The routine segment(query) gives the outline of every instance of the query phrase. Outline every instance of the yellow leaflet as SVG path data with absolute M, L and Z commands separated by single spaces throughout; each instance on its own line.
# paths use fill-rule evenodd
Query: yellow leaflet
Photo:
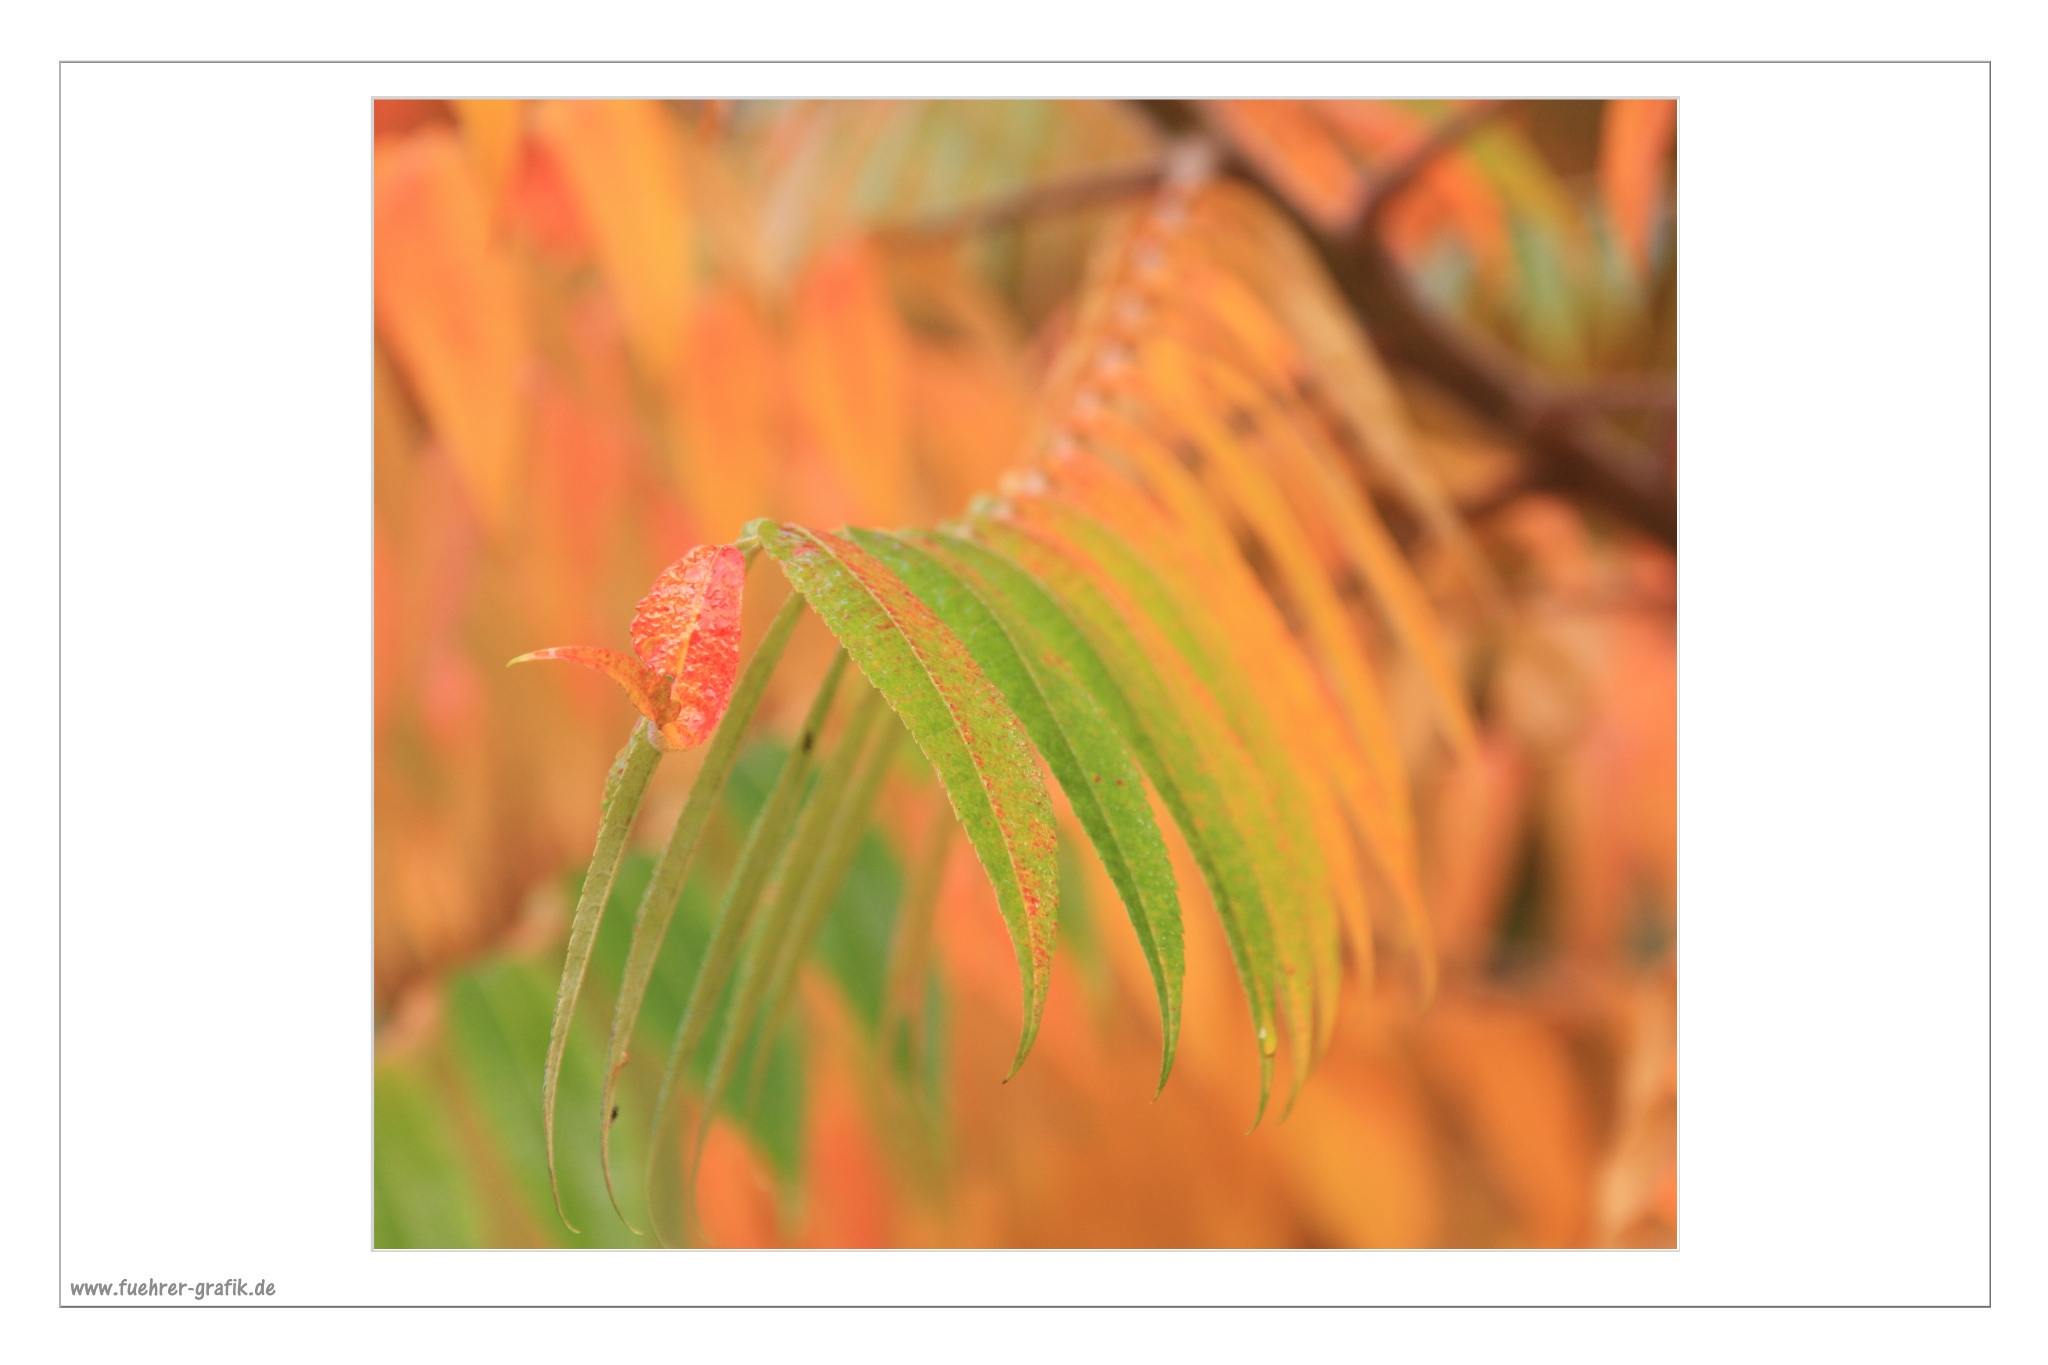
M 1302 1076 L 1334 1024 L 1341 963 L 1336 922 L 1329 893 L 1340 883 L 1325 869 L 1320 841 L 1310 836 L 1317 823 L 1312 802 L 1314 762 L 1303 764 L 1301 750 L 1282 739 L 1273 722 L 1285 709 L 1266 678 L 1265 660 L 1250 658 L 1234 646 L 1213 616 L 1215 604 L 1199 593 L 1189 594 L 1202 580 L 1187 576 L 1188 565 L 1168 539 L 1142 533 L 1147 528 L 1134 520 L 1115 526 L 1096 508 L 1076 511 L 1080 498 L 1026 502 L 1024 515 L 1038 519 L 1088 554 L 1144 608 L 1204 680 L 1223 707 L 1230 727 L 1241 738 L 1272 804 L 1284 873 L 1300 920 L 1280 923 L 1279 943 L 1294 956 L 1307 952 L 1315 1017 L 1315 1046 L 1301 1048 L 1295 1060 Z M 1141 532 L 1139 536 L 1120 534 L 1127 528 Z M 1075 457 L 1064 465 L 1073 474 Z
M 1290 684 L 1295 712 L 1319 735 L 1326 752 L 1316 768 L 1333 786 L 1360 838 L 1373 841 L 1387 836 L 1388 804 L 1354 728 L 1345 721 L 1327 685 L 1242 555 L 1220 509 L 1197 480 L 1149 429 L 1113 410 L 1106 410 L 1084 425 L 1081 438 L 1098 453 L 1122 462 L 1148 486 L 1182 534 L 1194 539 L 1206 569 L 1201 583 L 1252 607 L 1243 617 L 1258 633 L 1268 657 L 1298 664 Z M 1352 900 L 1338 902 L 1367 983 L 1372 977 L 1374 952 L 1371 930 Z M 1332 762 L 1326 748 L 1334 742 L 1342 750 Z M 1390 867 L 1381 868 L 1389 884 L 1394 878 Z
M 775 469 L 786 453 L 781 431 L 783 355 L 758 302 L 746 291 L 726 284 L 705 292 L 687 323 L 684 344 L 685 365 L 672 408 L 674 439 L 668 442 L 677 478 L 700 537 L 709 540 L 735 537 L 746 523 L 772 504 L 765 474 Z
M 888 523 L 899 519 L 914 493 L 909 435 L 909 340 L 872 246 L 855 238 L 826 250 L 810 262 L 794 289 L 791 306 L 791 363 L 799 412 L 811 438 L 857 508 L 856 521 Z
M 522 451 L 518 395 L 528 338 L 517 273 L 507 247 L 495 231 L 479 183 L 453 134 L 436 131 L 377 145 L 375 181 L 375 310 L 377 327 L 396 365 L 418 395 L 437 443 L 444 449 L 487 529 L 503 532 L 512 514 Z
M 1208 382 L 1226 408 L 1256 424 L 1251 436 L 1271 457 L 1273 471 L 1286 478 L 1299 516 L 1322 520 L 1333 533 L 1334 548 L 1371 590 L 1404 647 L 1413 654 L 1428 684 L 1433 706 L 1446 739 L 1464 756 L 1476 746 L 1476 729 L 1449 651 L 1428 598 L 1372 504 L 1366 490 L 1345 472 L 1326 431 L 1287 396 L 1205 350 L 1203 368 Z M 1224 290 L 1202 291 L 1198 308 L 1228 300 Z M 1230 331 L 1218 318 L 1210 318 L 1204 335 Z
M 1338 300 L 1311 253 L 1276 213 L 1243 188 L 1219 184 L 1198 200 L 1196 215 L 1203 247 L 1277 310 L 1280 319 L 1309 360 L 1317 400 L 1356 437 L 1374 463 L 1456 560 L 1463 574 L 1491 611 L 1501 610 L 1505 597 L 1490 566 L 1423 457 L 1406 406 L 1381 357 Z
M 1136 382 L 1154 403 L 1198 435 L 1206 472 L 1216 477 L 1219 493 L 1242 512 L 1268 551 L 1320 654 L 1333 672 L 1348 714 L 1387 799 L 1387 827 L 1364 831 L 1380 855 L 1407 916 L 1411 938 L 1426 981 L 1434 979 L 1427 920 L 1420 898 L 1412 812 L 1398 743 L 1371 664 L 1334 588 L 1294 531 L 1295 522 L 1268 473 L 1248 457 L 1215 398 L 1202 381 L 1200 359 L 1178 340 L 1152 335 L 1138 348 Z
M 675 378 L 685 319 L 689 316 L 697 266 L 694 216 L 689 191 L 689 148 L 682 125 L 659 103 L 641 100 L 570 100 L 545 103 L 537 117 L 536 132 L 552 149 L 569 180 L 594 242 L 599 266 L 645 376 L 660 386 Z

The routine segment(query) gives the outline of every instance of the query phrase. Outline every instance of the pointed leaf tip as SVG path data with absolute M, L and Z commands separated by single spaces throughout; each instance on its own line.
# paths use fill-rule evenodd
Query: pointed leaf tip
M 535 661 L 555 660 L 568 662 L 599 672 L 619 685 L 642 715 L 657 726 L 661 724 L 660 679 L 646 670 L 638 660 L 622 651 L 601 646 L 562 646 L 539 649 L 510 660 L 507 667 Z

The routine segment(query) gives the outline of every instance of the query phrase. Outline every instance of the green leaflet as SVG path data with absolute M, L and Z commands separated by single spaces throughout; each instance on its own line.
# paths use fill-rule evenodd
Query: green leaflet
M 749 939 L 730 1002 L 714 1041 L 691 1143 L 685 1194 L 694 1194 L 696 1170 L 714 1110 L 743 1040 L 756 1037 L 756 1062 L 764 1062 L 780 1023 L 781 990 L 788 984 L 846 869 L 856 837 L 866 825 L 886 746 L 870 746 L 870 738 L 887 710 L 879 694 L 870 689 L 859 700 L 834 751 L 800 813 L 795 830 L 778 855 L 768 907 Z
M 1339 921 L 1355 947 L 1361 977 L 1369 982 L 1373 966 L 1370 906 L 1354 830 L 1371 830 L 1378 813 L 1366 788 L 1363 754 L 1356 763 L 1348 750 L 1360 742 L 1267 588 L 1260 582 L 1224 516 L 1195 473 L 1183 467 L 1170 448 L 1154 449 L 1142 435 L 1132 443 L 1110 432 L 1091 438 L 1083 457 L 1055 460 L 1050 483 L 1056 494 L 1073 503 L 1084 489 L 1141 557 L 1179 594 L 1192 621 L 1206 628 L 1212 647 L 1236 655 L 1283 735 L 1313 804 L 1316 843 L 1329 865 Z M 1336 1016 L 1333 1008 L 1319 1015 L 1318 1049 L 1326 1045 Z M 1332 964 L 1341 956 L 1326 935 L 1318 945 Z
M 619 866 L 632 820 L 661 754 L 645 721 L 637 725 L 608 773 L 603 793 L 598 837 L 573 916 L 560 985 L 558 989 L 544 1074 L 542 1102 L 547 1162 L 557 1213 L 572 1231 L 579 1231 L 563 1210 L 555 1162 L 554 1123 L 559 1076 L 571 1024 L 595 937 Z
M 1235 832 L 1259 891 L 1242 920 L 1247 952 L 1265 984 L 1270 1008 L 1278 1007 L 1295 1046 L 1296 1088 L 1312 1012 L 1308 980 L 1298 968 L 1300 943 L 1292 931 L 1301 917 L 1300 888 L 1268 795 L 1238 735 L 1224 721 L 1198 670 L 1181 655 L 1168 631 L 1148 614 L 1155 604 L 1132 600 L 1131 585 L 1074 547 L 1004 520 L 977 523 L 979 533 L 1008 552 L 1076 610 L 1100 646 L 1107 646 L 1127 687 L 1143 663 L 1138 703 L 1142 714 L 1165 720 L 1152 728 L 1172 752 L 1186 750 L 1206 776 L 1193 778 L 1186 787 L 1205 781 Z M 1278 1049 L 1269 1019 L 1261 1049 Z M 1267 1082 L 1262 1074 L 1260 1115 L 1264 1109 Z
M 802 597 L 792 593 L 773 619 L 731 695 L 724 717 L 706 751 L 689 795 L 642 898 L 635 917 L 632 941 L 613 1015 L 600 1108 L 601 1155 L 605 1185 L 615 1210 L 631 1229 L 613 1187 L 610 1158 L 611 1131 L 619 1078 L 662 943 L 682 892 L 703 828 L 726 787 L 745 731 L 804 608 Z
M 748 833 L 695 978 L 659 1083 L 650 1123 L 649 1162 L 657 1163 L 662 1149 L 660 1139 L 669 1101 L 684 1065 L 710 1025 L 771 872 L 787 842 L 790 824 L 812 767 L 816 739 L 844 669 L 846 652 L 837 650 L 807 714 L 797 741 L 782 765 L 774 785 Z M 653 1189 L 652 1171 L 646 1188 Z
M 799 964 L 808 952 L 850 871 L 892 748 L 892 743 L 902 732 L 894 726 L 874 727 L 883 718 L 887 703 L 872 689 L 865 695 L 842 740 L 845 768 L 822 779 L 814 802 L 830 817 L 816 841 L 816 856 L 797 893 L 788 935 L 777 947 L 762 997 L 762 1038 L 770 1039 L 778 1032 Z M 761 1067 L 757 1058 L 755 1084 Z
M 992 884 L 1017 957 L 1024 994 L 1024 1022 L 1011 1076 L 1022 1063 L 1040 1026 L 1057 917 L 1056 834 L 1049 800 L 1024 731 L 965 647 L 911 591 L 870 554 L 841 537 L 761 519 L 748 527 L 900 717 L 934 769 Z
M 1306 1081 L 1319 1038 L 1334 1021 L 1341 966 L 1334 898 L 1308 806 L 1310 799 L 1266 708 L 1244 677 L 1238 657 L 1200 615 L 1200 609 L 1121 539 L 1093 518 L 1054 498 L 1033 498 L 1026 518 L 1040 518 L 1056 536 L 1083 554 L 1190 666 L 1191 674 L 1214 697 L 1228 727 L 1243 747 L 1209 740 L 1204 746 L 1219 763 L 1237 769 L 1228 789 L 1245 792 L 1253 853 L 1269 886 L 1281 996 L 1295 1044 L 1290 1051 L 1292 1080 L 1285 1113 Z M 1271 805 L 1251 795 L 1262 787 Z
M 1263 890 L 1238 819 L 1212 767 L 1178 720 L 1180 709 L 1115 606 L 1082 574 L 1024 534 L 998 524 L 977 525 L 980 542 L 945 533 L 928 539 L 1026 634 L 1025 652 L 1050 671 L 1066 673 L 1086 689 L 1119 728 L 1179 826 L 1218 908 L 1231 954 L 1251 1010 L 1260 1059 L 1259 1101 L 1253 1125 L 1262 1117 L 1269 1097 L 1276 1040 L 1272 1010 L 1273 953 Z M 1023 563 L 1044 574 L 1043 583 Z
M 1184 957 L 1177 894 L 1166 848 L 1155 823 L 1140 774 L 1109 718 L 1072 677 L 1029 662 L 998 613 L 957 572 L 920 547 L 925 538 L 854 531 L 851 537 L 894 570 L 961 640 L 1010 704 L 1059 781 L 1119 893 L 1145 955 L 1158 995 L 1163 1035 L 1160 1089 L 1170 1073 L 1180 1020 Z

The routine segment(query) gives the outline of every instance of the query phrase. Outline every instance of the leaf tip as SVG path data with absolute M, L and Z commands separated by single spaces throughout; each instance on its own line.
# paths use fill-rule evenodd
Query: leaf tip
M 1162 1095 L 1171 1075 L 1175 1060 L 1175 1049 L 1173 1039 L 1169 1037 L 1163 1050 L 1162 1060 L 1152 1099 L 1156 1101 Z
M 1252 1121 L 1247 1130 L 1247 1134 L 1255 1132 L 1262 1122 L 1269 1104 L 1274 1067 L 1272 1053 L 1262 1051 L 1260 1058 L 1259 1090 L 1258 1101 Z
M 562 1200 L 550 1138 L 549 1163 L 550 1186 L 557 1214 L 562 1223 L 570 1232 L 581 1235 L 582 1231 L 568 1216 Z

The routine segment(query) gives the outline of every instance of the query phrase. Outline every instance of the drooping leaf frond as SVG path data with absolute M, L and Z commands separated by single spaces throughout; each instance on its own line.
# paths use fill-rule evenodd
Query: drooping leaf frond
M 1179 906 L 1169 857 L 1145 796 L 1142 776 L 1107 717 L 1082 688 L 1044 663 L 1033 667 L 1013 632 L 965 578 L 912 538 L 855 530 L 852 538 L 900 576 L 960 639 L 1016 712 L 1028 735 L 1053 772 L 1121 896 L 1155 982 L 1164 1034 L 1159 1084 L 1162 1089 L 1171 1070 L 1179 1023 L 1184 959 Z
M 1057 883 L 1051 808 L 1025 735 L 1012 712 L 963 646 L 927 605 L 869 553 L 840 536 L 770 523 L 754 523 L 753 532 L 899 715 L 931 763 L 996 890 L 999 905 L 1014 947 L 1024 988 L 1024 1022 L 1011 1075 L 1027 1056 L 1042 1013 L 1057 920 Z
M 1295 1029 L 1304 1026 L 1308 1013 L 1307 983 L 1300 974 L 1283 971 L 1276 947 L 1276 922 L 1300 910 L 1289 902 L 1292 884 L 1265 794 L 1246 757 L 1190 665 L 1179 658 L 1154 624 L 1118 598 L 1086 558 L 1063 555 L 1059 548 L 996 518 L 976 522 L 974 534 L 1043 582 L 1076 616 L 1092 645 L 1108 659 L 1115 686 L 1128 691 L 1164 761 L 1174 787 L 1191 808 L 1181 828 L 1198 827 L 1220 865 L 1215 876 L 1227 886 L 1225 925 L 1252 1010 L 1261 1063 L 1260 1097 L 1255 1122 L 1264 1115 L 1279 1038 L 1272 1011 L 1279 1007 Z
M 1444 741 L 1467 750 L 1475 735 L 1458 668 L 1423 587 L 1374 499 L 1398 497 L 1405 522 L 1441 544 L 1483 600 L 1491 589 L 1448 502 L 1432 484 L 1379 362 L 1285 222 L 1242 188 L 1177 182 L 1103 239 L 1046 384 L 1036 432 L 1013 477 L 946 528 L 828 532 L 772 519 L 750 523 L 741 542 L 680 562 L 718 567 L 763 552 L 794 590 L 739 681 L 698 777 L 640 905 L 612 1029 L 603 1099 L 607 1182 L 614 1086 L 702 829 L 799 614 L 814 612 L 839 646 L 829 673 L 738 855 L 670 1050 L 655 1107 L 649 1188 L 678 1170 L 686 1180 L 749 1046 L 759 1068 L 868 819 L 898 718 L 925 758 L 989 880 L 1018 965 L 1024 1013 L 1011 1073 L 1026 1060 L 1044 1009 L 1059 912 L 1054 814 L 1039 764 L 1051 772 L 1124 908 L 1152 979 L 1161 1025 L 1160 1087 L 1172 1071 L 1182 1006 L 1188 890 L 1177 882 L 1155 795 L 1214 905 L 1249 1012 L 1260 1074 L 1254 1124 L 1263 1116 L 1283 1050 L 1290 1107 L 1332 1038 L 1348 976 L 1371 983 L 1383 934 L 1403 942 L 1422 996 L 1435 975 L 1407 772 L 1387 683 L 1391 644 L 1413 669 Z M 644 667 L 680 682 L 691 623 L 659 612 L 634 623 Z M 875 248 L 861 247 L 808 284 L 881 309 Z M 708 1056 L 680 1164 L 661 1138 L 687 1064 Z M 842 446 L 859 444 L 860 378 L 820 371 Z M 920 926 L 905 925 L 884 1009 L 900 1012 L 921 960 Z M 863 681 L 833 739 L 823 740 L 846 660 Z M 568 972 L 556 1032 L 564 1035 L 573 1001 Z

